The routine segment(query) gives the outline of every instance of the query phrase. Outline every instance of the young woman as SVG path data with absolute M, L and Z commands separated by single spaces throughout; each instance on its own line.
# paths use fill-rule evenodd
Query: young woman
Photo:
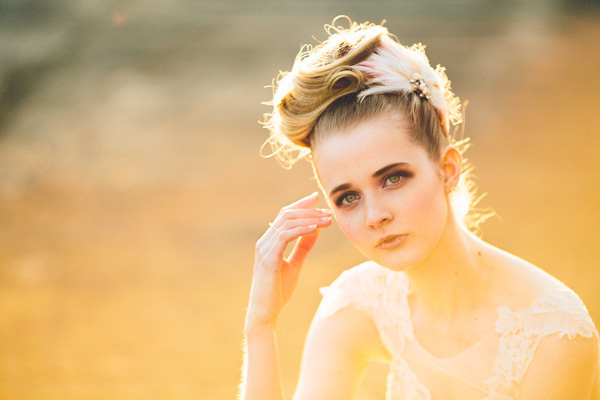
M 283 208 L 257 243 L 252 287 L 246 322 L 246 356 L 241 397 L 247 400 L 282 399 L 275 328 L 280 311 L 293 292 L 303 261 L 317 240 L 319 230 L 331 225 L 333 215 L 344 234 L 371 260 L 344 272 L 325 292 L 308 333 L 295 400 L 352 399 L 366 366 L 373 361 L 389 362 L 387 399 L 589 400 L 599 398 L 598 333 L 583 303 L 573 291 L 535 266 L 480 240 L 467 229 L 468 208 L 463 205 L 473 192 L 458 146 L 451 138 L 449 125 L 461 122 L 460 107 L 442 67 L 432 69 L 421 45 L 406 47 L 398 43 L 381 25 L 354 24 L 348 29 L 329 27 L 329 40 L 300 54 L 291 71 L 279 80 L 274 99 L 274 110 L 267 125 L 271 132 L 270 143 L 279 159 L 287 165 L 302 157 L 309 157 L 322 191 L 332 210 L 315 209 L 316 193 Z M 284 258 L 285 247 L 298 238 L 289 257 Z

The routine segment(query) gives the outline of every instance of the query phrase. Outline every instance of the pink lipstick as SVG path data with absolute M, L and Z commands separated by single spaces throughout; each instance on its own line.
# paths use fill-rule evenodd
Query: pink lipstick
M 389 235 L 385 237 L 378 241 L 377 245 L 375 247 L 382 250 L 387 250 L 395 248 L 403 244 L 407 236 L 405 233 L 401 235 Z

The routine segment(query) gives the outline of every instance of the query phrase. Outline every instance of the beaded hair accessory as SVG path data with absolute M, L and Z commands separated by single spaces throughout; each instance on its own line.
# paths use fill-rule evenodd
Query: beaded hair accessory
M 439 65 L 432 69 L 425 52 L 425 46 L 420 43 L 407 47 L 401 44 L 382 26 L 366 23 L 359 25 L 351 22 L 350 29 L 337 28 L 327 24 L 326 29 L 330 37 L 327 41 L 313 49 L 309 46 L 300 51 L 291 72 L 282 72 L 275 82 L 273 102 L 265 104 L 273 105 L 273 113 L 266 115 L 265 127 L 270 130 L 270 135 L 261 148 L 261 154 L 265 157 L 275 157 L 287 170 L 297 161 L 311 154 L 311 150 L 302 139 L 308 137 L 319 115 L 317 112 L 322 98 L 307 100 L 300 97 L 300 107 L 304 111 L 295 110 L 285 115 L 286 111 L 282 105 L 285 98 L 294 91 L 297 76 L 303 68 L 317 70 L 317 75 L 322 73 L 323 68 L 327 69 L 329 64 L 352 54 L 353 47 L 362 40 L 377 37 L 381 38 L 376 48 L 367 58 L 357 64 L 347 63 L 338 67 L 350 74 L 363 75 L 355 78 L 361 83 L 351 88 L 359 101 L 372 94 L 401 92 L 417 94 L 421 100 L 429 102 L 436 110 L 444 133 L 450 136 L 450 123 L 456 125 L 462 122 L 461 105 L 459 100 L 453 93 L 444 68 Z M 326 89 L 311 86 L 310 93 Z M 270 147 L 271 152 L 264 151 Z M 311 104 L 315 107 L 308 109 Z M 295 101 L 293 95 L 290 100 Z
M 461 104 L 459 98 L 455 96 L 451 89 L 450 82 L 445 73 L 445 68 L 439 65 L 434 69 L 430 66 L 429 61 L 425 53 L 425 46 L 419 43 L 409 47 L 403 46 L 387 36 L 383 36 L 380 45 L 371 56 L 355 66 L 362 72 L 366 79 L 366 89 L 357 94 L 360 99 L 372 94 L 408 91 L 414 92 L 431 103 L 438 112 L 444 130 L 448 135 L 449 129 L 449 122 L 456 125 L 462 122 Z
M 429 87 L 422 78 L 420 74 L 414 72 L 413 79 L 410 80 L 410 83 L 413 89 L 419 96 L 428 99 L 426 100 L 431 100 L 431 91 Z

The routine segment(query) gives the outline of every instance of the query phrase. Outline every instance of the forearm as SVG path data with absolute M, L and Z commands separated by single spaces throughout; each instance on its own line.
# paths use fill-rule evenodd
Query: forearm
M 261 324 L 246 327 L 245 356 L 243 370 L 243 375 L 240 396 L 240 400 L 284 400 L 282 388 L 278 355 L 276 334 L 274 324 Z
M 283 394 L 279 366 L 275 326 L 282 307 L 292 294 L 305 258 L 316 242 L 320 228 L 331 226 L 331 211 L 313 208 L 319 200 L 316 192 L 283 208 L 262 237 L 257 241 L 251 291 L 246 322 L 244 363 L 240 394 L 240 400 L 283 400 Z M 288 258 L 284 257 L 287 246 L 295 240 L 296 242 Z

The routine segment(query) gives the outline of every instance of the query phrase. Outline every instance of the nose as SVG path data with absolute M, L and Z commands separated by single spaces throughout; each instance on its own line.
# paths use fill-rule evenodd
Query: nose
M 389 208 L 383 203 L 374 199 L 367 200 L 366 215 L 365 221 L 367 226 L 373 228 L 377 228 L 393 220 L 393 214 Z

